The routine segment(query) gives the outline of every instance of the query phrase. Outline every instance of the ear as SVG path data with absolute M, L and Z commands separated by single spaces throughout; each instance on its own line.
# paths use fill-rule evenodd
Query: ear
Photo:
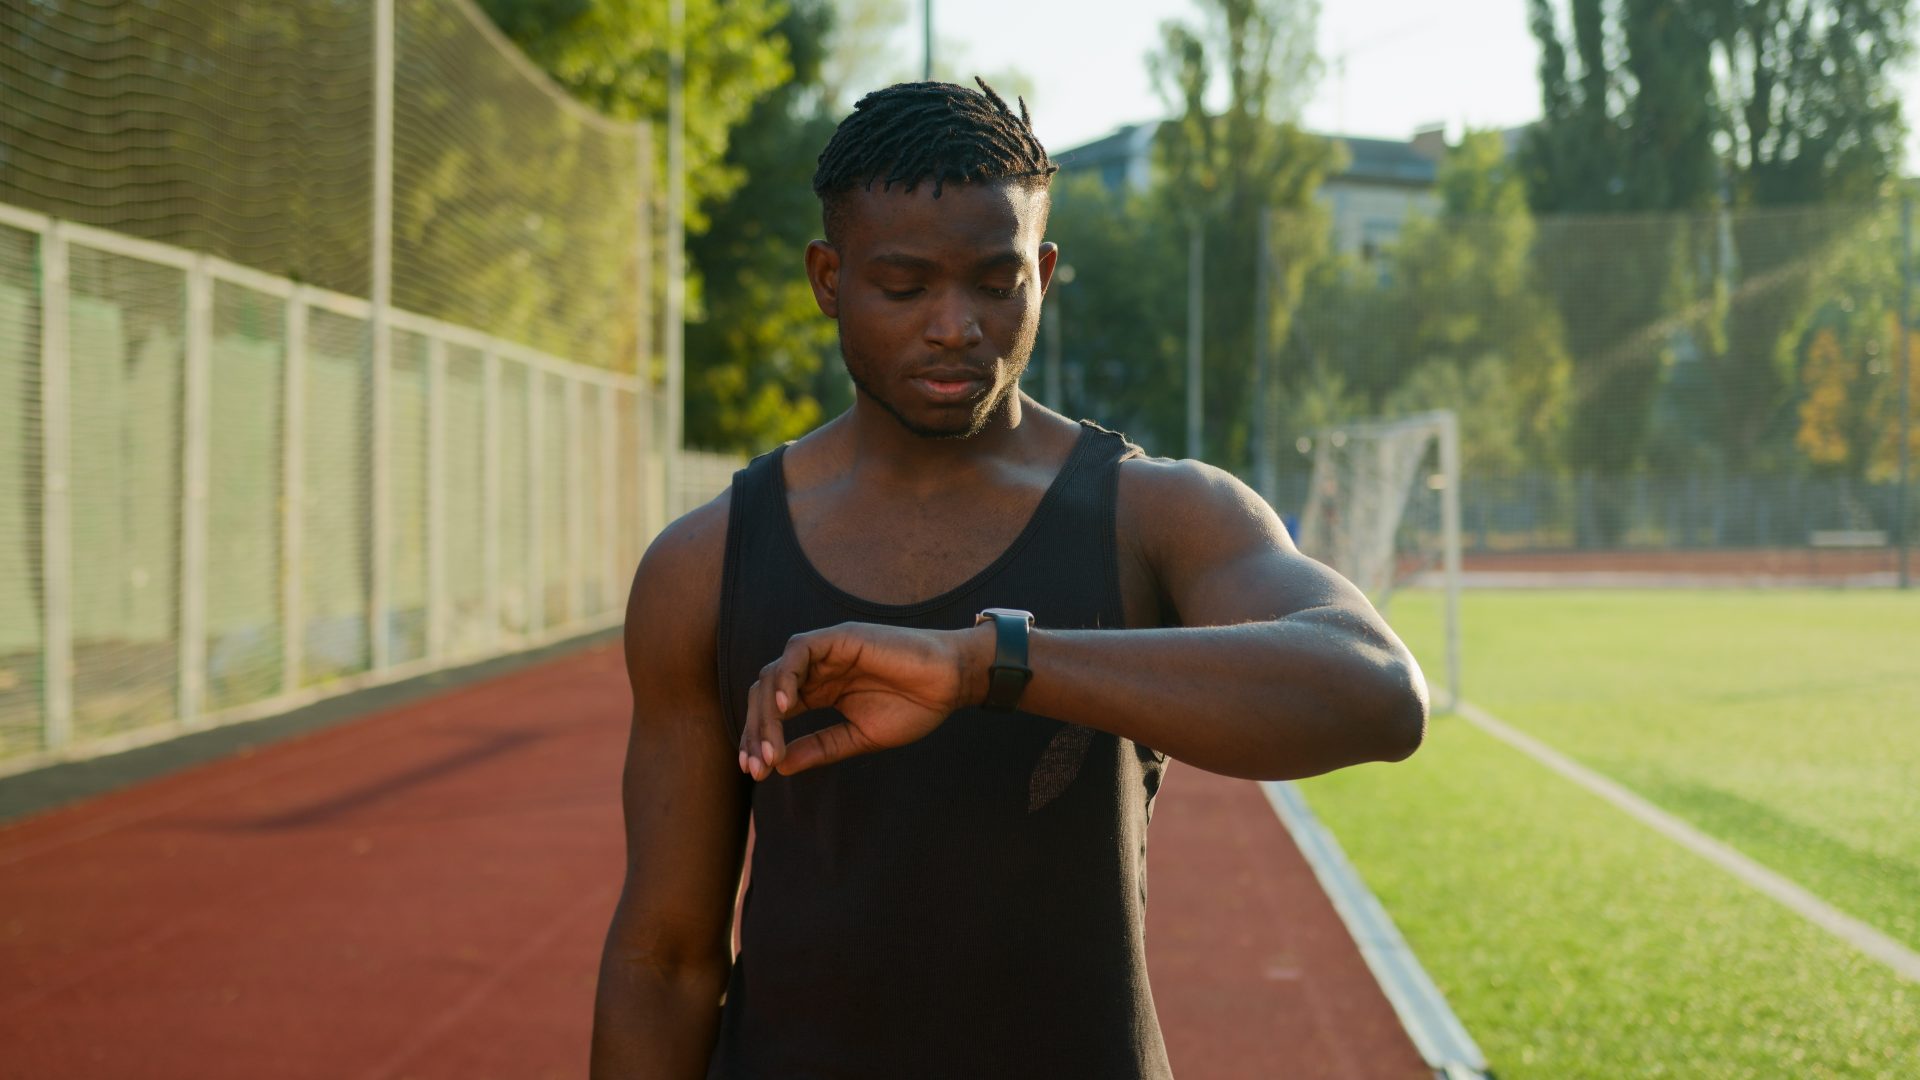
M 818 306 L 824 315 L 835 320 L 838 316 L 838 292 L 841 258 L 837 248 L 824 240 L 815 239 L 809 243 L 805 252 L 805 261 L 807 276 Z
M 1050 286 L 1057 263 L 1059 250 L 1057 245 L 1051 242 L 1045 242 L 1040 245 L 1038 264 L 1038 272 L 1043 296 Z

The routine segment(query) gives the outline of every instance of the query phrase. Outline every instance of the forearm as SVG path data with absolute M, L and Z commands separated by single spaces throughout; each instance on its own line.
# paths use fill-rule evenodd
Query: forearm
M 700 965 L 660 964 L 643 955 L 632 955 L 617 943 L 618 922 L 602 957 L 594 1014 L 590 1072 L 591 1080 L 631 1080 L 654 1078 L 698 1080 L 706 1075 L 717 1034 L 720 1011 L 719 1004 L 728 974 L 725 962 Z
M 1427 706 L 1422 675 L 1406 651 L 1344 610 L 1315 608 L 1277 620 L 1220 627 L 1079 631 L 1034 630 L 1029 647 L 1033 676 L 1019 703 L 1022 710 L 1126 737 L 1209 771 L 1248 778 L 1283 779 L 1314 775 L 1363 761 L 1404 759 L 1420 743 Z M 970 631 L 971 669 L 983 676 L 994 650 L 989 626 Z M 983 679 L 972 701 L 985 695 Z

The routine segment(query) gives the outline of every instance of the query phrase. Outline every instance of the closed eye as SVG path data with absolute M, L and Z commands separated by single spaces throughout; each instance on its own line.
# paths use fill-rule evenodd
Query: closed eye
M 1013 297 L 1016 291 L 1016 287 L 1010 287 L 1002 288 L 991 286 L 982 286 L 983 290 L 992 296 L 1002 299 L 1009 299 Z
M 882 289 L 883 295 L 890 299 L 897 300 L 905 300 L 917 295 L 924 290 L 918 287 L 901 290 Z

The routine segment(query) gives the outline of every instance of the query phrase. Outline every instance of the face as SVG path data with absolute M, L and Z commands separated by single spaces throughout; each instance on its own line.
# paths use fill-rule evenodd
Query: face
M 806 252 L 809 278 L 822 311 L 837 320 L 843 358 L 861 397 L 885 410 L 914 434 L 932 438 L 963 438 L 978 434 L 1018 391 L 1018 382 L 1033 350 L 1044 292 L 1057 259 L 1054 245 L 1041 242 L 1047 207 L 1047 193 L 1015 182 L 947 183 L 936 200 L 930 180 L 911 190 L 852 192 L 835 245 L 816 240 Z

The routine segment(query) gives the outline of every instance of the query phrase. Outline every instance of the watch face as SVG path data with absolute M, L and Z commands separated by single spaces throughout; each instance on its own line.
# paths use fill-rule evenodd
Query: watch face
M 1031 612 L 1022 609 L 1002 608 L 987 608 L 976 616 L 976 623 L 994 616 L 1005 616 L 1023 619 L 1031 626 L 1035 620 Z

